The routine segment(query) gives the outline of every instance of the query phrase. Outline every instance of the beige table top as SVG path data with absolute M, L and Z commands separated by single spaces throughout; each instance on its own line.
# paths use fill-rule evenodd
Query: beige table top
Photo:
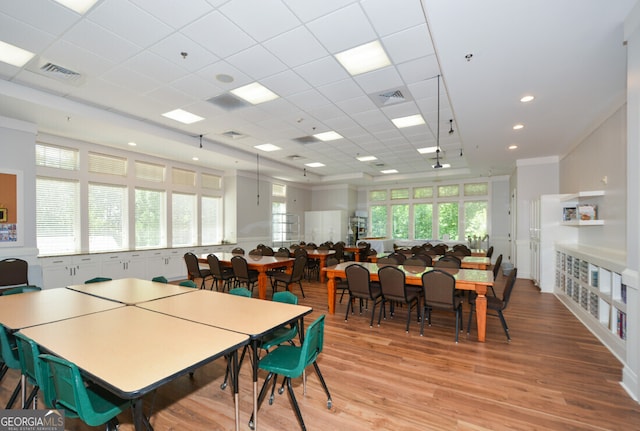
M 294 259 L 287 257 L 266 256 L 246 255 L 239 255 L 245 258 L 249 267 L 272 266 L 280 264 L 283 262 L 293 261 Z M 234 254 L 226 252 L 218 252 L 213 254 L 218 258 L 220 262 L 224 262 L 228 263 L 231 262 L 232 257 L 237 256 L 237 254 Z M 199 261 L 205 263 L 207 262 L 206 258 L 207 254 L 203 254 L 199 256 Z
M 193 293 L 196 289 L 175 285 L 134 278 L 123 278 L 109 281 L 69 286 L 67 288 L 75 291 L 118 302 L 128 305 L 133 305 L 161 298 L 188 293 Z
M 312 311 L 312 307 L 281 303 L 237 296 L 213 291 L 199 290 L 191 294 L 165 298 L 139 305 L 139 307 L 205 324 L 246 334 L 254 338 L 258 338 L 279 326 L 296 320 Z
M 239 333 L 193 322 L 159 313 L 152 312 L 135 306 L 129 306 L 25 329 L 21 331 L 47 350 L 72 362 L 115 394 L 123 398 L 137 398 L 180 375 L 184 374 L 231 351 L 235 350 L 248 342 L 248 336 Z M 170 351 L 179 354 L 166 354 Z
M 64 288 L 56 288 L 5 296 L 0 296 L 0 322 L 10 329 L 15 330 L 62 320 L 122 307 L 124 305 Z

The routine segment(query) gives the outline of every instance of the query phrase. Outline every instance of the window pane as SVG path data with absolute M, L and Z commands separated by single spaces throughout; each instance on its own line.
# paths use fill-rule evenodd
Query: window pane
M 125 158 L 119 157 L 96 153 L 89 153 L 88 158 L 88 166 L 89 172 L 94 173 L 122 176 L 126 176 L 127 172 L 126 167 L 127 161 Z
M 408 199 L 409 197 L 409 189 L 392 189 L 391 192 L 391 199 Z
M 210 189 L 219 190 L 221 189 L 222 185 L 221 186 L 222 179 L 220 176 L 208 174 L 203 173 L 201 176 L 202 182 L 202 187 Z
M 36 178 L 36 216 L 37 244 L 40 255 L 74 253 L 80 251 L 80 212 L 79 183 L 75 181 L 64 181 L 47 178 Z M 54 195 L 57 199 L 51 199 Z
M 438 186 L 438 197 L 455 197 L 459 196 L 459 186 L 457 185 L 446 185 L 444 186 Z
M 432 228 L 433 224 L 433 204 L 416 204 L 413 206 L 414 214 L 414 239 L 433 239 L 433 232 Z
M 173 193 L 172 198 L 172 247 L 183 246 L 187 246 L 196 245 L 197 241 L 196 220 L 197 222 L 196 201 L 196 196 L 192 194 L 185 194 Z
M 392 205 L 393 227 L 393 238 L 402 239 L 408 239 L 409 227 L 409 205 L 406 204 L 402 205 Z
M 136 179 L 147 181 L 158 182 L 163 182 L 165 178 L 165 167 L 162 165 L 153 164 L 144 162 L 136 161 L 135 164 L 135 173 Z
M 67 148 L 44 144 L 36 144 L 36 166 L 42 166 L 70 170 L 79 170 L 79 151 L 75 149 Z
M 293 239 L 287 237 L 287 228 L 286 203 L 280 202 L 272 202 L 272 240 L 277 243 L 285 242 Z
M 165 192 L 152 190 L 135 189 L 135 245 L 136 249 L 145 248 L 155 248 L 166 247 L 166 213 Z
M 458 240 L 458 202 L 452 202 L 450 203 L 442 203 L 438 204 L 438 221 L 439 225 L 438 230 L 440 239 L 445 239 L 446 234 L 450 240 Z
M 416 199 L 432 198 L 433 196 L 433 187 L 429 186 L 430 187 L 417 187 L 413 189 L 413 197 Z
M 194 187 L 195 183 L 196 175 L 194 171 L 192 171 L 176 168 L 172 168 L 172 184 L 177 185 L 189 186 Z
M 473 202 L 465 202 L 464 205 L 465 231 L 465 238 L 472 236 L 477 236 L 484 237 L 487 232 L 487 208 L 488 204 L 487 201 L 477 201 Z
M 387 199 L 387 191 L 385 190 L 379 190 L 375 191 L 371 191 L 369 195 L 370 195 L 369 200 L 372 201 L 383 201 Z
M 488 193 L 488 183 L 473 183 L 469 184 L 464 184 L 464 196 L 486 196 Z
M 98 184 L 89 184 L 88 191 L 88 214 L 89 248 L 90 252 L 122 250 L 128 248 L 127 227 L 127 191 L 126 187 Z
M 373 206 L 370 208 L 371 214 L 371 235 L 374 237 L 387 237 L 387 206 L 385 205 L 383 206 Z
M 220 244 L 222 240 L 222 219 L 221 215 L 222 211 L 222 199 L 218 197 L 212 197 L 202 196 L 202 213 L 201 217 L 202 229 L 202 244 Z
M 286 185 L 276 184 L 272 184 L 272 196 L 279 197 L 286 197 Z

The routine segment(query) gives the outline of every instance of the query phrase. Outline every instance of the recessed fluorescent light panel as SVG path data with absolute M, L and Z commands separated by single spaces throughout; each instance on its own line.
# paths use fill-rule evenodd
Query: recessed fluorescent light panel
M 268 143 L 267 144 L 263 144 L 254 146 L 254 148 L 267 152 L 281 150 L 281 147 Z
M 427 154 L 434 153 L 436 152 L 438 147 L 437 146 L 434 146 L 430 147 L 418 148 L 417 151 L 421 154 Z
M 398 173 L 398 170 L 394 169 L 387 169 L 389 170 L 384 170 L 380 171 L 381 173 L 386 174 L 391 174 Z
M 64 6 L 80 14 L 86 13 L 98 0 L 54 0 Z
M 163 116 L 185 124 L 191 124 L 199 121 L 204 120 L 204 118 L 184 110 L 180 109 L 178 109 L 162 114 Z
M 328 131 L 330 132 L 326 132 L 315 134 L 313 136 L 318 139 L 322 141 L 330 141 L 339 139 L 343 138 L 341 135 L 334 131 Z
M 419 114 L 414 115 L 392 119 L 392 121 L 397 128 L 404 128 L 418 125 L 425 124 L 424 118 Z
M 373 156 L 359 156 L 361 157 L 357 157 L 356 159 L 362 162 L 366 162 L 370 161 L 377 160 L 377 157 Z
M 391 63 L 380 42 L 378 40 L 342 52 L 335 55 L 336 58 L 351 75 L 353 76 L 389 66 Z
M 313 163 L 309 163 L 305 164 L 305 166 L 313 168 L 322 167 L 326 166 L 322 163 L 318 162 L 311 162 Z
M 0 61 L 7 63 L 16 67 L 20 67 L 24 66 L 27 62 L 33 58 L 35 54 L 28 51 L 7 43 L 0 41 Z
M 231 90 L 231 93 L 254 105 L 266 102 L 272 100 L 277 99 L 279 96 L 260 84 L 256 82 Z

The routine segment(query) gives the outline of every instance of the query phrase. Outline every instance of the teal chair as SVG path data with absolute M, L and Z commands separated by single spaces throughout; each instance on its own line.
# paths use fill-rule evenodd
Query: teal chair
M 74 364 L 62 358 L 42 353 L 39 357 L 44 364 L 43 368 L 46 372 L 47 366 L 53 383 L 55 402 L 56 406 L 77 415 L 85 423 L 90 426 L 99 426 L 105 424 L 107 431 L 117 430 L 117 415 L 131 407 L 131 401 L 120 399 L 97 385 L 87 384 L 82 377 L 78 367 Z
M 16 340 L 23 379 L 23 385 L 26 381 L 33 385 L 32 390 L 26 400 L 24 408 L 28 408 L 33 401 L 33 407 L 37 409 L 37 395 L 39 389 L 44 397 L 44 403 L 47 408 L 58 408 L 55 404 L 55 394 L 51 377 L 49 372 L 43 366 L 39 356 L 41 352 L 39 346 L 31 339 L 17 331 L 14 335 Z M 66 411 L 65 417 L 75 417 L 72 412 Z
M 41 289 L 40 287 L 31 285 L 24 285 L 26 286 L 21 286 L 8 289 L 7 289 L 1 292 L 2 296 L 17 294 L 35 291 L 40 291 Z
M 17 347 L 15 338 L 7 329 L 4 325 L 0 324 L 0 355 L 4 364 L 3 368 L 10 369 L 21 371 L 21 366 Z M 5 408 L 7 409 L 11 409 L 22 389 L 22 381 L 20 380 L 13 392 Z
M 167 278 L 163 276 L 157 276 L 151 279 L 153 280 L 150 281 L 163 283 L 167 284 L 168 282 Z
M 280 345 L 261 359 L 258 365 L 260 369 L 267 371 L 268 373 L 258 398 L 258 409 L 264 399 L 270 380 L 280 375 L 284 376 L 294 410 L 302 430 L 306 429 L 292 386 L 291 379 L 302 375 L 307 366 L 312 364 L 327 396 L 327 407 L 331 409 L 332 403 L 330 393 L 318 366 L 317 359 L 323 348 L 324 326 L 324 314 L 311 324 L 307 329 L 302 346 Z M 253 413 L 248 426 L 254 428 Z M 302 386 L 306 385 L 304 378 Z
M 229 290 L 229 293 L 233 295 L 247 297 L 252 297 L 252 294 L 250 290 L 244 287 L 240 287 Z
M 252 296 L 251 292 L 249 289 L 242 287 L 237 287 L 239 288 L 230 289 L 228 294 L 239 296 L 251 298 Z M 230 374 L 230 356 L 224 355 L 227 360 L 227 365 L 225 373 L 225 377 L 223 383 L 219 386 L 223 391 L 227 387 L 228 383 L 228 378 Z M 243 348 L 242 354 L 240 358 L 238 368 L 238 373 L 239 371 L 246 352 L 247 346 Z
M 110 281 L 112 280 L 112 278 L 102 277 L 96 277 L 85 281 L 85 284 L 95 283 L 99 282 Z
M 198 288 L 197 284 L 194 281 L 190 280 L 186 280 L 179 283 L 180 286 L 192 288 Z

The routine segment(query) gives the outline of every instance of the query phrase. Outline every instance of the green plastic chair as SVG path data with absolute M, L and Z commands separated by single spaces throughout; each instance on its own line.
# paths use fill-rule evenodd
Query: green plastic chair
M 56 405 L 75 414 L 89 426 L 97 426 L 106 424 L 108 430 L 117 430 L 117 421 L 116 416 L 131 406 L 131 401 L 121 399 L 96 385 L 86 385 L 77 366 L 65 359 L 42 353 L 39 357 L 48 367 L 53 383 Z
M 0 324 L 0 355 L 7 369 L 13 369 L 21 371 L 21 367 L 15 337 L 11 334 L 9 332 L 4 325 Z M 5 408 L 7 409 L 11 409 L 22 389 L 22 383 L 20 379 Z
M 293 407 L 302 430 L 306 429 L 291 383 L 291 379 L 302 375 L 307 366 L 312 364 L 327 396 L 327 408 L 331 409 L 332 403 L 330 393 L 318 366 L 317 359 L 323 348 L 324 326 L 324 314 L 308 326 L 302 346 L 281 345 L 261 359 L 258 365 L 260 369 L 267 371 L 268 373 L 258 398 L 258 409 L 264 399 L 268 385 L 271 379 L 280 375 L 284 376 Z M 253 413 L 248 425 L 254 429 Z M 306 380 L 303 379 L 303 386 Z
M 41 289 L 40 287 L 31 285 L 24 285 L 26 286 L 21 286 L 8 289 L 7 289 L 1 292 L 2 296 L 17 294 L 35 291 L 40 291 Z
M 180 286 L 192 288 L 198 288 L 197 284 L 194 281 L 190 280 L 186 280 L 179 283 Z
M 167 278 L 163 276 L 157 276 L 151 279 L 153 280 L 150 281 L 163 283 L 167 284 L 168 282 Z
M 95 283 L 99 282 L 110 281 L 112 280 L 112 278 L 102 277 L 96 277 L 85 281 L 85 284 Z
M 244 287 L 240 287 L 229 290 L 229 293 L 233 295 L 247 297 L 252 297 L 252 294 L 250 290 Z

